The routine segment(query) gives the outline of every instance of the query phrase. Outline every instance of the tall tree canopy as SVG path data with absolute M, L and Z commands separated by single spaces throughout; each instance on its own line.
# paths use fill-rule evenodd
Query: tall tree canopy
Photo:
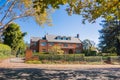
M 83 50 L 93 50 L 91 49 L 95 48 L 95 42 L 87 39 L 86 39 L 82 41 L 83 46 Z
M 5 30 L 3 34 L 3 38 L 4 44 L 6 44 L 10 46 L 12 50 L 12 53 L 15 54 L 16 54 L 19 49 L 21 51 L 25 49 L 25 44 L 23 38 L 26 34 L 27 33 L 22 33 L 20 29 L 20 26 L 14 23 L 12 23 L 8 25 L 9 27 Z
M 87 39 L 86 39 L 82 41 L 83 49 L 84 52 L 86 56 L 92 56 L 96 55 L 96 51 L 95 42 Z
M 120 21 L 118 20 L 112 20 L 110 21 L 103 21 L 102 25 L 103 27 L 103 29 L 99 31 L 100 33 L 100 38 L 99 36 L 100 42 L 99 47 L 101 48 L 102 52 L 114 53 L 118 53 L 116 54 L 120 55 Z
M 51 25 L 51 19 L 50 15 L 51 13 L 51 9 L 59 9 L 60 7 L 60 5 L 66 5 L 66 11 L 67 11 L 69 15 L 74 14 L 78 14 L 83 16 L 83 23 L 86 19 L 87 20 L 90 22 L 94 22 L 97 18 L 102 17 L 107 19 L 108 20 L 113 19 L 115 15 L 116 16 L 120 19 L 120 14 L 119 16 L 120 10 L 120 4 L 119 0 L 4 0 L 0 0 L 0 2 L 4 2 L 2 3 L 4 4 L 0 5 L 0 12 L 2 17 L 0 21 L 0 32 L 2 32 L 8 27 L 7 25 L 12 21 L 21 18 L 31 16 L 35 19 L 37 23 L 41 25 L 45 23 L 49 23 L 47 24 Z

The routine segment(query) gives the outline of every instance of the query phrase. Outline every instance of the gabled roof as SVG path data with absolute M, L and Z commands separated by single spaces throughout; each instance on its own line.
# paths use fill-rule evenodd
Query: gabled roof
M 34 41 L 35 42 L 41 39 L 40 37 L 31 37 L 31 41 Z
M 47 41 L 50 42 L 61 42 L 65 43 L 63 42 L 70 43 L 81 43 L 80 39 L 75 37 L 71 37 L 67 36 L 69 37 L 65 36 L 61 36 L 51 35 L 47 35 L 45 36 Z M 67 40 L 55 39 L 58 37 L 65 38 L 63 37 L 69 38 Z

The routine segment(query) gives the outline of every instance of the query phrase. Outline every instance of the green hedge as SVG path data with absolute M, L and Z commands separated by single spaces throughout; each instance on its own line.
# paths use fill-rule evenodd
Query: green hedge
M 111 61 L 114 62 L 119 62 L 120 64 L 120 56 L 110 56 Z
M 5 58 L 9 56 L 10 56 L 11 52 L 11 48 L 8 46 L 4 44 L 0 44 L 0 58 Z
M 77 63 L 82 62 L 84 63 L 89 62 L 87 63 L 91 62 L 89 63 L 94 62 L 98 62 L 96 63 L 102 62 L 100 63 L 104 62 L 103 63 L 109 60 L 111 60 L 113 62 L 118 62 L 119 64 L 120 60 L 120 56 L 86 56 L 83 54 L 60 54 L 62 55 L 58 54 L 39 54 L 37 52 L 37 55 L 39 55 L 39 60 L 45 62 L 51 62 L 49 63 L 54 62 L 52 63 L 56 62 L 60 63 L 69 62 L 67 63 L 71 62 L 69 63 L 79 62 Z
M 88 56 L 83 58 L 86 60 L 84 61 L 89 62 L 102 62 L 102 56 Z
M 62 60 L 63 61 L 83 61 L 84 59 L 84 54 L 61 54 L 63 55 L 56 54 L 52 55 L 54 54 L 39 54 L 39 59 L 42 60 L 56 61 Z
M 4 44 L 0 44 L 0 53 L 3 54 L 10 54 L 11 52 L 11 48 L 8 46 Z

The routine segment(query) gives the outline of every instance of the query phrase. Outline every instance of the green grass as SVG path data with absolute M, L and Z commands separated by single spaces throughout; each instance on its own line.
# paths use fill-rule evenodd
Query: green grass
M 43 62 L 35 60 L 34 60 L 32 61 L 26 61 L 26 63 L 31 64 L 41 64 Z
M 0 60 L 2 60 L 12 57 L 16 57 L 13 55 L 0 53 Z

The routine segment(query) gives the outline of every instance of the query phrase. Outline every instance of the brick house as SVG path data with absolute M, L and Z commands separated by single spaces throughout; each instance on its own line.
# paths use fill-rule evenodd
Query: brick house
M 64 52 L 65 53 L 70 53 L 68 54 L 76 53 L 80 53 L 82 50 L 82 44 L 80 38 L 79 40 L 79 35 L 78 33 L 76 37 L 72 37 L 68 36 L 67 38 L 67 36 L 63 36 L 49 35 L 48 34 L 46 35 L 42 38 L 36 37 L 31 37 L 30 44 L 30 49 L 34 52 L 48 52 L 48 51 L 52 46 L 57 45 L 55 46 L 60 46 L 61 48 Z

